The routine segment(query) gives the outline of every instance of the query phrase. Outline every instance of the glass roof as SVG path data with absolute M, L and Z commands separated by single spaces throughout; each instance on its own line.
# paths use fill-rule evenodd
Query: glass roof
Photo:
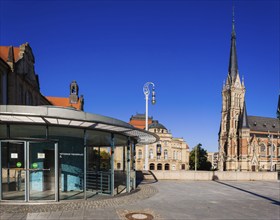
M 159 140 L 158 136 L 150 132 L 136 128 L 129 124 L 120 120 L 100 115 L 92 114 L 81 111 L 71 109 L 52 106 L 30 106 L 8 105 L 0 105 L 0 123 L 34 124 L 39 125 L 45 125 L 52 126 L 50 125 L 61 126 L 74 127 L 83 129 L 107 131 L 108 132 L 118 133 L 132 138 L 136 140 L 138 144 L 150 144 L 155 142 Z

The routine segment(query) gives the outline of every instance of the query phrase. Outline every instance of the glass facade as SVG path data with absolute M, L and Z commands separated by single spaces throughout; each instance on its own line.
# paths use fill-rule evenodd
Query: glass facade
M 54 201 L 80 199 L 89 199 L 98 194 L 114 195 L 119 193 L 119 186 L 126 188 L 126 192 L 130 192 L 135 186 L 135 143 L 154 143 L 158 137 L 148 132 L 137 129 L 126 123 L 115 119 L 74 110 L 47 106 L 0 106 L 0 154 L 1 159 L 0 168 L 0 200 L 18 202 Z M 114 166 L 116 148 L 123 148 L 123 170 L 117 170 Z

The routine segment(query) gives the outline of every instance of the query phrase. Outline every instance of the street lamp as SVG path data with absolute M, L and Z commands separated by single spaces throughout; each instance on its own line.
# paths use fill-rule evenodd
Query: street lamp
M 145 124 L 145 130 L 148 131 L 148 101 L 150 92 L 149 87 L 151 84 L 152 86 L 152 101 L 151 99 L 152 104 L 154 104 L 156 103 L 155 96 L 155 87 L 154 83 L 150 82 L 148 82 L 144 84 L 143 91 L 145 96 L 146 104 L 146 110 L 145 117 L 146 115 Z M 146 143 L 145 148 L 145 157 L 144 170 L 148 170 L 148 146 Z

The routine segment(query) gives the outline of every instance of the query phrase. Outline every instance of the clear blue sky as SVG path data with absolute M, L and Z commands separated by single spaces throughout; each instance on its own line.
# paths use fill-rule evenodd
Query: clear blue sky
M 36 59 L 35 68 L 40 80 L 41 92 L 48 96 L 69 96 L 69 82 L 76 80 L 85 99 L 85 111 L 112 117 L 128 122 L 132 114 L 145 112 L 145 103 L 142 87 L 149 80 L 156 84 L 157 102 L 155 106 L 149 105 L 150 115 L 157 119 L 169 129 L 175 137 L 183 137 L 191 148 L 199 142 L 209 151 L 218 151 L 218 135 L 221 113 L 221 95 L 222 85 L 227 76 L 229 57 L 232 14 L 232 1 L 228 0 L 210 1 L 143 1 L 92 1 L 88 0 L 56 1 L 49 0 L 33 1 L 0 0 L 0 44 L 17 46 L 29 41 Z M 275 117 L 280 85 L 279 72 L 279 0 L 243 0 L 235 2 L 235 15 L 237 39 L 237 51 L 240 76 L 245 78 L 247 110 L 249 115 Z

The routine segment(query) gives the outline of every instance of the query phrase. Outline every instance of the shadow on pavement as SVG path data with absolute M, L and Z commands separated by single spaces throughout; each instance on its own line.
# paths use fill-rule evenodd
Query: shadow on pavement
M 214 182 L 230 187 L 247 193 L 261 198 L 271 201 L 273 205 L 274 204 L 280 206 L 280 201 L 275 200 L 265 196 L 249 191 L 235 186 L 222 182 L 213 180 L 215 181 Z
M 154 174 L 153 172 L 149 171 L 136 171 L 136 186 L 138 186 L 140 184 L 152 184 L 158 182 L 158 180 Z

